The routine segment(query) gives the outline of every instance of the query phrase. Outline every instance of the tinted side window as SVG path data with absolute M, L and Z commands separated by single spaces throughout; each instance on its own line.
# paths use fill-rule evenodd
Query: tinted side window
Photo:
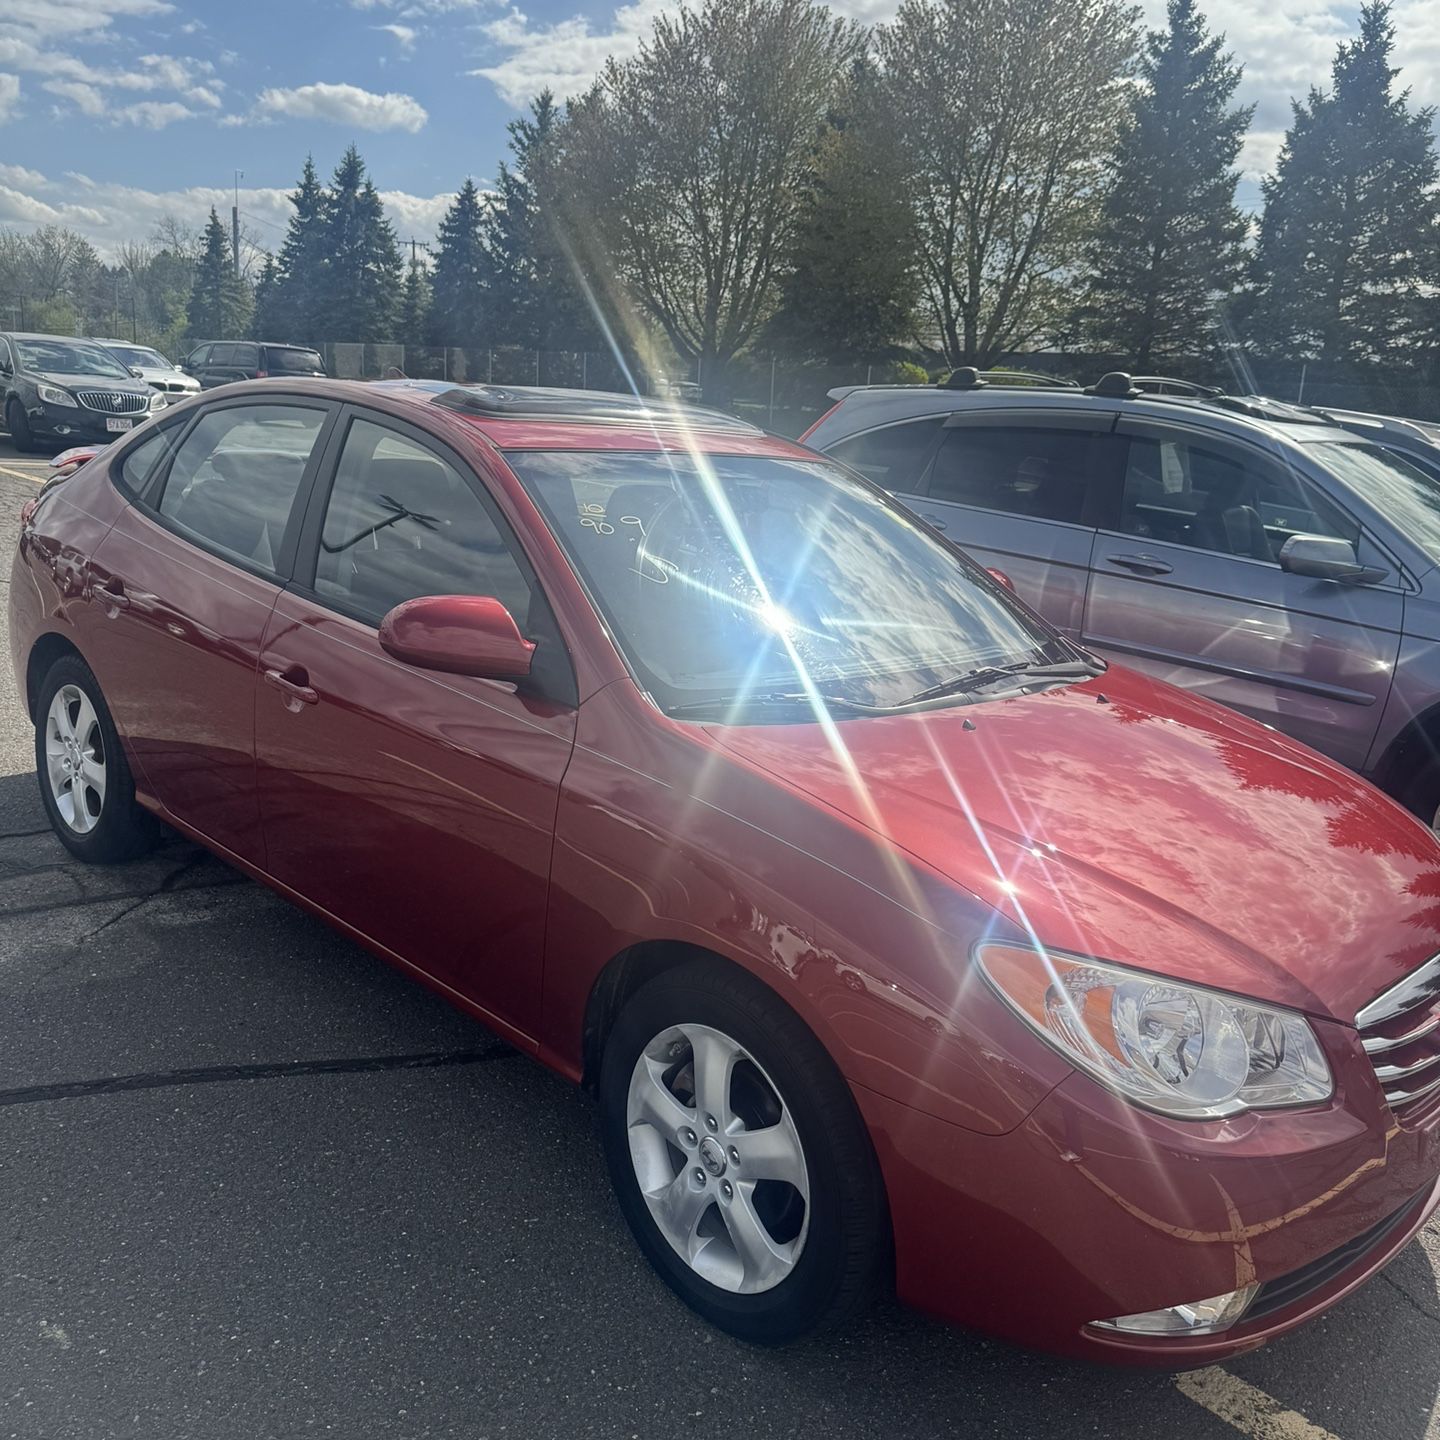
M 158 430 L 126 454 L 120 466 L 120 478 L 125 487 L 135 495 L 142 495 L 177 440 L 182 427 L 173 425 L 165 430 Z
M 259 360 L 259 353 L 258 346 L 251 344 L 239 344 L 234 347 L 234 354 L 231 363 L 242 369 L 253 369 L 258 368 Z
M 204 542 L 228 554 L 266 569 L 274 569 L 297 490 L 327 414 L 323 409 L 286 405 L 265 404 L 227 407 L 202 416 L 181 445 L 172 464 L 158 508 L 160 513 Z
M 204 345 L 199 347 L 188 356 L 186 362 L 189 366 L 198 368 L 208 364 L 210 355 L 214 347 L 210 345 Z
M 528 624 L 531 590 L 500 531 L 476 493 L 455 468 L 420 443 L 365 420 L 355 420 L 346 438 L 323 523 L 314 588 L 319 595 L 341 601 L 375 622 L 401 602 L 424 595 L 457 594 L 493 596 L 505 604 L 523 630 Z
M 831 447 L 827 453 L 857 470 L 873 482 L 893 491 L 910 492 L 915 490 L 944 417 L 938 416 L 886 426 L 846 439 Z
M 1323 535 L 1359 541 L 1359 527 L 1292 471 L 1262 458 L 1172 439 L 1132 438 L 1128 450 L 1121 523 L 1124 533 L 1228 555 L 1274 562 L 1287 538 L 1298 533 Z
M 929 488 L 930 498 L 1045 520 L 1079 523 L 1084 513 L 1092 436 L 1089 432 L 1021 427 L 978 426 L 947 429 L 934 465 Z
M 212 348 L 208 363 L 211 365 L 228 366 L 233 364 L 235 353 L 238 347 L 233 344 L 216 344 Z

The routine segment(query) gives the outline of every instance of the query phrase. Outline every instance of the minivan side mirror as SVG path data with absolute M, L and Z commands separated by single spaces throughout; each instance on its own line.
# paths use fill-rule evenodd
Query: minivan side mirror
M 1301 534 L 1289 536 L 1282 547 L 1278 558 L 1281 569 L 1300 576 L 1351 584 L 1369 584 L 1385 579 L 1388 571 L 1359 564 L 1353 543 L 1338 537 Z
M 522 636 L 511 613 L 497 598 L 449 595 L 416 597 L 393 608 L 381 621 L 378 636 L 381 647 L 394 658 L 417 667 L 481 678 L 519 681 L 529 675 L 536 645 Z

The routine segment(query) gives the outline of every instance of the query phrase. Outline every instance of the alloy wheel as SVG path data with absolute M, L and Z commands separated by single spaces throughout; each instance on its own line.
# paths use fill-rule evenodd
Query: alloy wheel
M 98 823 L 103 810 L 107 780 L 106 760 L 99 718 L 89 697 L 75 684 L 64 684 L 56 691 L 47 713 L 45 733 L 46 770 L 51 795 L 61 819 L 76 834 L 88 834 Z
M 776 1086 L 752 1055 L 734 1039 L 711 1027 L 687 1023 L 666 1028 L 645 1046 L 634 1065 L 627 1097 L 627 1124 L 630 1154 L 641 1193 L 660 1233 L 695 1274 L 722 1289 L 736 1294 L 757 1294 L 773 1289 L 793 1271 L 808 1238 L 810 1182 L 802 1143 L 790 1110 Z

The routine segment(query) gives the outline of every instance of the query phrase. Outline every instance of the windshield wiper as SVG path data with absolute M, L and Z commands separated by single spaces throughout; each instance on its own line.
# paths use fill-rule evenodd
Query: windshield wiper
M 703 701 L 686 702 L 665 707 L 665 713 L 675 717 L 698 714 L 722 713 L 772 706 L 802 706 L 813 711 L 819 703 L 827 712 L 856 715 L 881 715 L 893 713 L 894 707 L 869 704 L 837 695 L 820 692 L 801 691 L 760 692 L 736 698 L 719 698 Z
M 1087 678 L 1103 673 L 1101 668 L 1088 661 L 1079 660 L 1039 666 L 1028 662 L 1005 666 L 984 666 L 916 693 L 900 703 L 909 706 L 954 695 L 970 693 L 1004 681 L 1017 682 L 1023 685 L 1048 681 Z

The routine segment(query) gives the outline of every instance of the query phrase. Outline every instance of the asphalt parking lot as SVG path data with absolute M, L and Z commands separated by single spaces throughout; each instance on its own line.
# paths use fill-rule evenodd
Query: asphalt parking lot
M 552 1436 L 1094 1437 L 1287 1440 L 1412 1440 L 1440 1435 L 1440 1234 L 1433 1228 L 1330 1317 L 1256 1355 L 1189 1377 L 1102 1370 L 1027 1354 L 883 1305 L 851 1332 L 778 1351 L 753 1350 L 705 1327 L 674 1301 L 634 1248 L 608 1192 L 591 1102 L 323 925 L 178 839 L 137 864 L 104 870 L 80 867 L 49 834 L 36 791 L 31 733 L 5 666 L 0 684 L 0 1437 L 159 1440 Z M 9 557 L 20 507 L 45 469 L 0 440 L 0 546 Z

